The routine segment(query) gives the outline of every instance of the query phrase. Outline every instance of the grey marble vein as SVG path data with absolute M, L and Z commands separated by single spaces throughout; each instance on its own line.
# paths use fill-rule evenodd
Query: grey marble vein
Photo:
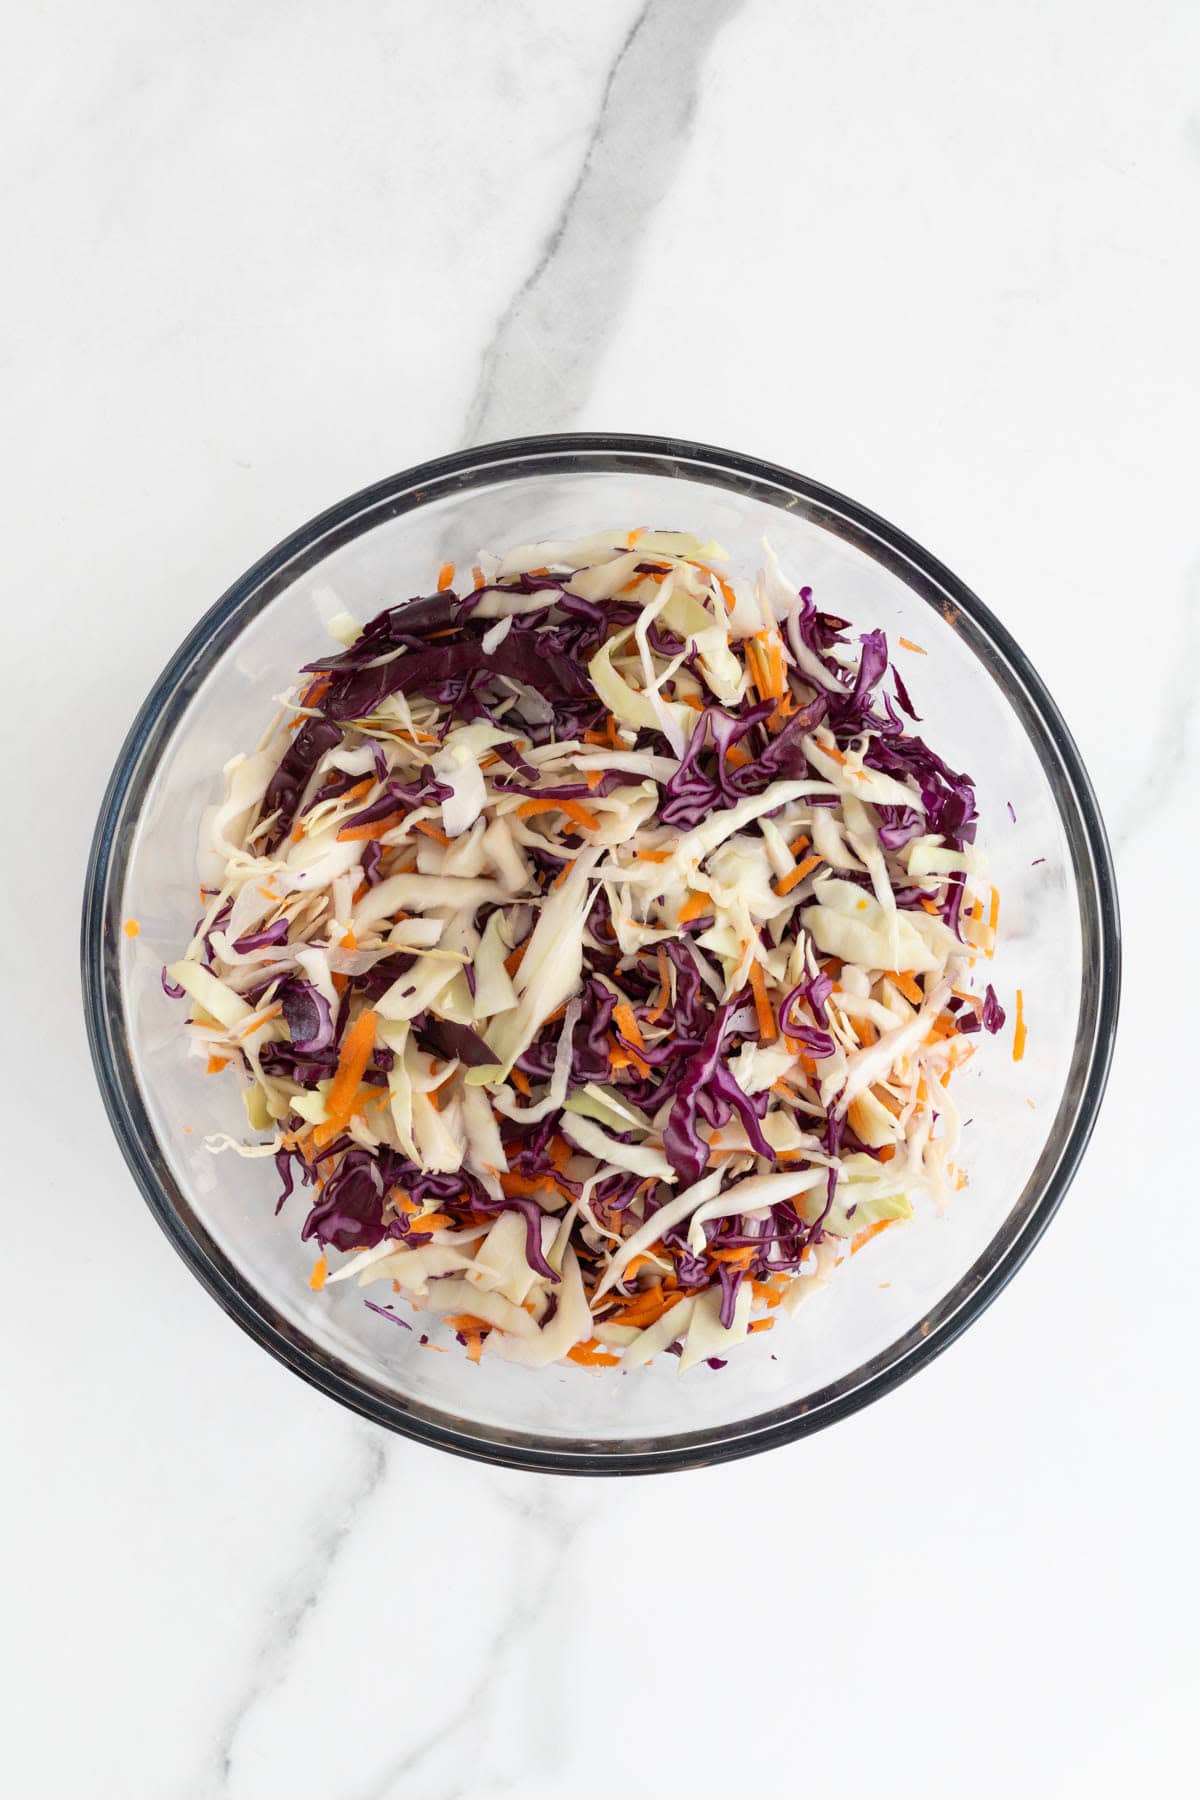
M 465 426 L 465 442 L 471 444 L 523 432 L 563 429 L 573 421 L 585 400 L 599 360 L 621 314 L 630 286 L 634 256 L 654 211 L 667 192 L 686 148 L 705 59 L 717 33 L 736 11 L 741 0 L 646 0 L 614 59 L 575 180 L 531 270 L 507 306 L 486 349 Z
M 381 1484 L 387 1465 L 386 1449 L 380 1433 L 362 1438 L 362 1456 L 349 1487 L 339 1486 L 330 1499 L 326 1520 L 307 1548 L 293 1578 L 273 1612 L 255 1655 L 242 1695 L 219 1732 L 209 1769 L 193 1792 L 206 1796 L 226 1792 L 232 1775 L 239 1736 L 255 1707 L 284 1677 L 302 1630 L 313 1614 L 355 1524 Z
M 501 1795 L 513 1789 L 513 1780 L 486 1753 L 493 1692 L 520 1657 L 531 1655 L 544 1637 L 556 1597 L 569 1591 L 562 1578 L 579 1534 L 592 1517 L 599 1500 L 586 1492 L 567 1492 L 552 1478 L 521 1477 L 521 1487 L 513 1493 L 499 1486 L 491 1497 L 517 1517 L 518 1532 L 508 1559 L 514 1586 L 509 1604 L 484 1650 L 480 1674 L 463 1694 L 450 1715 L 408 1746 L 383 1777 L 356 1796 L 356 1800 L 406 1800 L 419 1793 L 423 1800 L 481 1800 L 484 1795 Z M 529 1760 L 536 1759 L 536 1748 L 527 1739 L 521 1778 L 531 1775 Z M 547 1683 L 538 1681 L 539 1707 L 547 1704 Z

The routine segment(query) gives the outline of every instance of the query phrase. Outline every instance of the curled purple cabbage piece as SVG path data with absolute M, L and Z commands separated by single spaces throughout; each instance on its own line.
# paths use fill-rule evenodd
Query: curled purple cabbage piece
M 335 1028 L 331 1006 L 313 983 L 291 978 L 282 985 L 279 996 L 293 1049 L 298 1052 L 313 1054 L 332 1048 L 335 1038 Z

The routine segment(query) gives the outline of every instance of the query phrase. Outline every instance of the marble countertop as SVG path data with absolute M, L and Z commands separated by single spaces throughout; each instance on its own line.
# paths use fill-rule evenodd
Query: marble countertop
M 8 873 L 4 896 L 7 1260 L 4 1335 L 5 1789 L 22 1800 L 462 1800 L 726 1795 L 780 1780 L 836 1800 L 1000 1800 L 1191 1792 L 1200 1665 L 1194 1626 L 1196 1201 L 1159 1146 L 1186 1153 L 1197 985 L 1173 978 L 1194 892 L 1200 546 L 1196 501 L 1200 12 L 1187 0 L 1017 0 L 1004 7 L 795 0 L 420 0 L 341 7 L 58 3 L 13 15 L 4 132 L 3 412 Z M 82 1039 L 75 951 L 81 875 L 102 786 L 137 705 L 190 624 L 256 555 L 329 502 L 420 458 L 519 431 L 592 428 L 669 432 L 741 448 L 815 475 L 900 523 L 976 589 L 1030 650 L 1078 738 L 1115 840 L 1127 933 L 1125 1017 L 1106 1109 L 1068 1203 L 1020 1277 L 950 1352 L 881 1403 L 805 1443 L 730 1467 L 623 1483 L 565 1482 L 472 1466 L 385 1435 L 307 1389 L 233 1327 L 172 1253 L 135 1192 L 105 1123 Z

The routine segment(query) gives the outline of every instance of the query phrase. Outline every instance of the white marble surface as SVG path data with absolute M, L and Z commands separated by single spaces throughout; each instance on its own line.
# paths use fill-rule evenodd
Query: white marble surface
M 829 1800 L 1194 1793 L 1197 1207 L 1188 1160 L 1197 982 L 1176 978 L 1193 934 L 1197 747 L 1200 12 L 1187 0 L 1011 0 L 1008 5 L 805 0 L 416 0 L 343 6 L 57 2 L 10 15 L 3 134 L 4 639 L 6 1212 L 3 1754 L 7 1794 L 128 1800 L 525 1800 L 809 1789 Z M 306 1389 L 229 1324 L 171 1252 L 136 1195 L 103 1120 L 83 1046 L 74 950 L 83 859 L 105 777 L 140 698 L 193 619 L 254 556 L 329 501 L 424 456 L 515 430 L 591 427 L 677 432 L 754 451 L 823 478 L 902 524 L 972 583 L 1033 651 L 1088 759 L 1118 847 L 1128 954 L 1124 1027 L 1107 1108 L 1070 1200 L 1029 1266 L 961 1343 L 890 1399 L 807 1443 L 726 1469 L 624 1484 L 573 1484 L 480 1469 L 387 1437 Z

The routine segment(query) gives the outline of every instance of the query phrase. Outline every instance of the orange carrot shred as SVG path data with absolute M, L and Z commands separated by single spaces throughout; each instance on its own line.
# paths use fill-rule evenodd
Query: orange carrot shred
M 904 637 L 899 637 L 897 641 L 900 647 L 920 655 L 926 655 L 927 653 L 923 648 L 914 642 Z
M 778 1026 L 774 1009 L 767 994 L 762 965 L 755 958 L 749 965 L 749 979 L 754 998 L 760 1041 L 764 1043 L 773 1043 L 778 1038 Z
M 212 1054 L 208 1059 L 205 1072 L 210 1075 L 218 1073 L 228 1065 L 229 1058 Z
M 697 919 L 712 910 L 713 902 L 708 894 L 695 890 L 680 908 L 677 918 L 678 925 L 685 925 Z
M 593 830 L 599 828 L 600 820 L 596 815 L 576 801 L 568 799 L 530 799 L 519 806 L 516 810 L 518 817 L 530 817 L 546 811 L 559 811 L 584 829 Z
M 644 849 L 637 852 L 638 860 L 654 864 L 664 863 L 670 860 L 674 852 L 670 850 L 658 850 Z
M 998 888 L 992 887 L 988 923 L 990 931 L 994 934 L 997 928 L 1000 904 L 1000 898 Z
M 358 826 L 349 826 L 341 828 L 338 833 L 338 842 L 346 842 L 376 840 L 382 838 L 386 833 L 402 824 L 407 815 L 404 810 L 399 810 L 380 819 Z
M 437 591 L 443 592 L 450 588 L 453 582 L 455 574 L 455 563 L 447 562 L 441 565 L 437 579 Z
M 806 857 L 784 876 L 774 884 L 774 892 L 782 898 L 801 882 L 818 866 L 822 859 L 819 854 L 814 853 Z
M 509 1078 L 512 1084 L 522 1096 L 529 1099 L 531 1091 L 528 1079 L 521 1070 L 515 1068 L 510 1071 Z
M 1019 1062 L 1023 1057 L 1026 1045 L 1026 1027 L 1024 1014 L 1023 991 L 1019 987 L 1016 991 L 1016 1012 L 1012 1055 L 1014 1062 Z
M 527 941 L 515 948 L 504 960 L 504 967 L 511 980 L 516 974 L 526 953 Z
M 321 1291 L 325 1284 L 328 1273 L 327 1259 L 323 1253 L 316 1259 L 310 1275 L 309 1286 L 315 1292 Z
M 439 827 L 429 820 L 421 820 L 416 822 L 414 828 L 425 835 L 442 844 L 448 846 L 451 840 Z
M 770 1318 L 760 1318 L 749 1323 L 748 1328 L 748 1333 L 755 1333 L 769 1330 L 773 1328 L 775 1323 L 774 1319 Z
M 877 1221 L 865 1227 L 854 1235 L 851 1241 L 851 1254 L 857 1254 L 864 1246 L 888 1227 L 898 1221 L 892 1219 Z
M 356 935 L 353 930 L 348 929 L 340 940 L 340 947 L 349 951 L 357 950 L 358 946 L 358 941 Z
M 326 1097 L 326 1120 L 315 1128 L 314 1137 L 319 1147 L 324 1147 L 341 1133 L 352 1117 L 356 1095 L 374 1045 L 377 1016 L 373 1010 L 367 1008 L 346 1033 L 340 1052 L 338 1065 Z
M 140 922 L 134 918 L 129 918 L 125 920 L 123 928 L 125 936 L 130 939 L 136 938 L 140 932 Z
M 567 1352 L 568 1359 L 582 1366 L 595 1366 L 614 1367 L 619 1364 L 620 1358 L 604 1350 L 597 1339 L 593 1338 L 574 1346 Z
M 647 1014 L 647 1022 L 654 1023 L 661 1017 L 669 1001 L 670 994 L 669 961 L 661 945 L 656 949 L 660 986 L 653 1008 Z
M 625 1002 L 615 1006 L 613 1017 L 618 1030 L 622 1038 L 636 1049 L 640 1050 L 644 1048 L 644 1039 L 631 1006 Z
M 924 997 L 923 991 L 910 973 L 896 971 L 887 971 L 887 976 L 897 988 L 901 994 L 915 1006 L 921 1006 Z

